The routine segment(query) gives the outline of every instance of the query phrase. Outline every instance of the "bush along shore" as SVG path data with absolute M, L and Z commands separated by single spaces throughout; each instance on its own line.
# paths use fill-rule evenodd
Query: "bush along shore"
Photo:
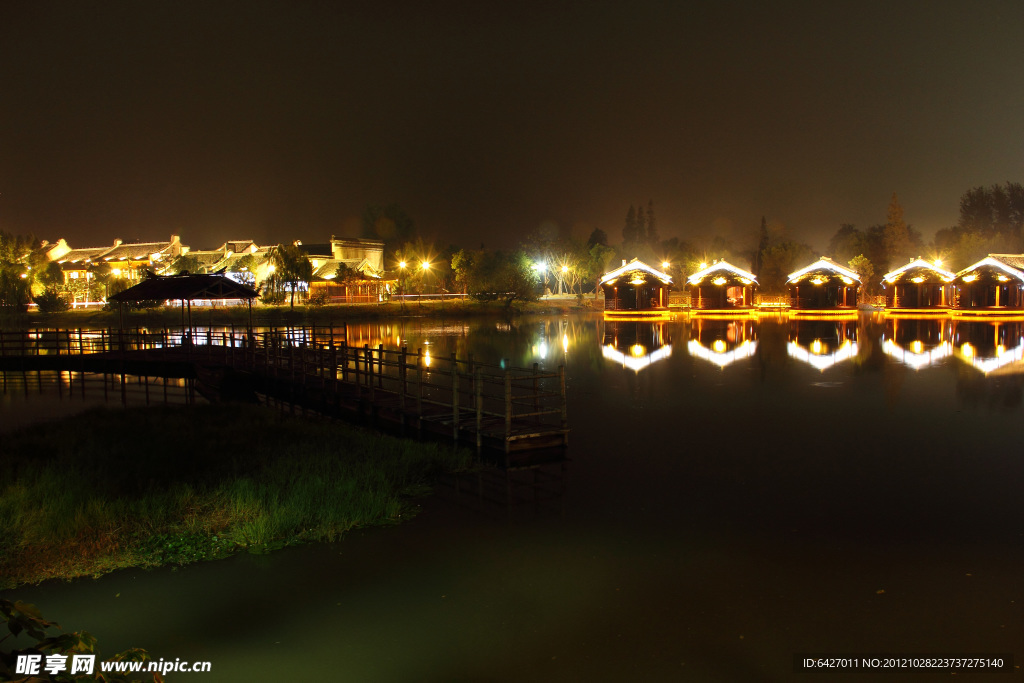
M 4 458 L 0 459 L 0 589 L 55 578 L 96 576 L 121 568 L 181 565 L 246 551 L 259 553 L 302 542 L 334 540 L 351 528 L 396 523 L 416 510 L 412 498 L 427 492 L 432 474 L 467 468 L 473 459 L 469 451 L 392 437 L 336 422 L 297 419 L 254 406 L 216 404 L 196 406 L 93 411 L 53 424 L 38 425 L 4 437 Z

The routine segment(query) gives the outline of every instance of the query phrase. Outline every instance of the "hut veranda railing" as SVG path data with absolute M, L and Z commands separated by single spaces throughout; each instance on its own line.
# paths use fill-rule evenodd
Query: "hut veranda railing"
M 555 372 L 512 367 L 507 359 L 499 366 L 476 362 L 471 354 L 465 359 L 432 356 L 428 349 L 387 349 L 383 346 L 351 346 L 331 328 L 299 327 L 255 332 L 241 326 L 196 331 L 132 329 L 42 329 L 0 332 L 0 357 L 10 361 L 37 358 L 47 361 L 47 367 L 60 367 L 64 355 L 71 370 L 79 371 L 85 358 L 131 358 L 137 361 L 183 360 L 251 373 L 265 392 L 287 390 L 291 397 L 324 407 L 357 412 L 422 433 L 450 434 L 453 440 L 470 439 L 479 448 L 493 444 L 506 451 L 566 445 L 568 433 L 564 366 Z

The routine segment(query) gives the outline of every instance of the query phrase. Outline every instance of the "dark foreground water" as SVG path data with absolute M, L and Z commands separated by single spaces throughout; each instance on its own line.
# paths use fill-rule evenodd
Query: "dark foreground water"
M 487 501 L 476 498 L 476 481 L 447 482 L 416 519 L 401 526 L 349 534 L 343 541 L 171 570 L 120 572 L 100 579 L 42 585 L 12 592 L 71 629 L 89 629 L 107 653 L 133 646 L 146 647 L 156 658 L 212 661 L 212 674 L 168 675 L 168 680 L 253 681 L 619 681 L 950 680 L 950 674 L 793 673 L 794 653 L 1011 653 L 1024 664 L 1024 459 L 1021 448 L 1024 375 L 1022 325 L 864 319 L 855 322 L 683 321 L 657 325 L 556 317 L 525 322 L 419 323 L 350 327 L 352 339 L 475 355 L 480 360 L 567 367 L 571 441 L 567 473 L 550 468 L 546 499 L 533 502 L 529 474 L 514 487 L 515 501 L 506 506 L 502 479 L 484 480 Z M 958 674 L 953 680 L 1022 680 L 1019 668 L 1012 674 Z

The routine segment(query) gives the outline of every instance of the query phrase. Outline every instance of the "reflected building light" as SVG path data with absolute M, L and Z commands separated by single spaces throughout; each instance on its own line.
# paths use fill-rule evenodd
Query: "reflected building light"
M 1024 372 L 1024 367 L 1010 369 L 1006 367 L 1021 362 L 1024 357 L 1024 337 L 1017 339 L 1018 343 L 1014 348 L 1008 349 L 1003 345 L 997 346 L 994 357 L 983 357 L 979 355 L 977 350 L 969 343 L 964 343 L 960 348 L 960 358 L 986 375 L 1001 369 L 1006 373 L 1013 373 Z
M 542 340 L 535 348 L 535 353 L 542 359 L 546 359 L 548 351 L 548 347 L 546 341 Z
M 431 355 L 429 351 L 430 350 L 425 350 L 423 355 L 424 361 L 424 365 L 428 368 L 431 364 Z
M 855 357 L 858 351 L 858 344 L 846 339 L 836 351 L 830 354 L 822 353 L 812 353 L 795 342 L 789 342 L 787 346 L 788 356 L 809 364 L 819 370 L 823 371 L 837 364 Z
M 632 355 L 634 349 L 638 346 L 643 349 L 641 345 L 635 345 L 630 348 L 630 356 L 619 351 L 612 345 L 609 344 L 602 347 L 602 354 L 604 358 L 615 363 L 638 372 L 652 364 L 671 356 L 671 345 L 667 345 L 651 353 L 637 357 Z
M 712 349 L 708 349 L 695 340 L 689 340 L 688 345 L 688 350 L 691 356 L 705 360 L 723 368 L 741 359 L 748 358 L 755 355 L 757 345 L 756 341 L 745 340 L 731 351 L 725 351 L 726 345 L 722 340 L 717 340 L 712 345 Z
M 563 334 L 562 343 L 563 348 L 563 352 L 567 352 L 568 351 L 569 341 L 568 336 L 567 334 Z
M 909 350 L 903 348 L 890 339 L 886 339 L 883 343 L 883 351 L 888 355 L 916 370 L 936 364 L 941 360 L 953 354 L 953 345 L 949 342 L 943 342 L 925 352 L 922 341 L 915 341 L 911 343 Z

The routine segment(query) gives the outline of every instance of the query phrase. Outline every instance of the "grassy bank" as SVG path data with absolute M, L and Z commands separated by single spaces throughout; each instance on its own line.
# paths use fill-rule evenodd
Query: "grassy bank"
M 600 307 L 589 295 L 581 305 L 575 298 L 544 299 L 536 302 L 518 303 L 510 310 L 498 303 L 467 300 L 431 301 L 416 303 L 333 304 L 321 306 L 297 306 L 293 309 L 286 305 L 279 306 L 255 305 L 252 310 L 253 325 L 264 327 L 298 325 L 328 325 L 340 323 L 424 317 L 441 318 L 502 317 L 510 315 L 545 315 L 600 311 Z M 79 309 L 61 313 L 43 314 L 37 312 L 0 315 L 0 329 L 23 329 L 39 327 L 76 329 L 118 327 L 120 319 L 117 311 L 89 310 Z M 194 325 L 248 325 L 249 313 L 247 306 L 215 307 L 193 307 L 192 320 Z M 125 327 L 176 327 L 181 325 L 181 308 L 171 307 L 124 312 Z
M 338 423 L 299 420 L 253 406 L 209 405 L 194 407 L 98 410 L 65 420 L 59 426 L 41 425 L 4 437 L 4 458 L 0 459 L 0 589 L 47 579 L 99 575 L 123 567 L 181 564 L 227 556 L 240 551 L 261 552 L 304 541 L 332 540 L 353 527 L 394 523 L 411 513 L 410 496 L 425 492 L 431 473 L 468 466 L 469 452 L 385 436 Z

